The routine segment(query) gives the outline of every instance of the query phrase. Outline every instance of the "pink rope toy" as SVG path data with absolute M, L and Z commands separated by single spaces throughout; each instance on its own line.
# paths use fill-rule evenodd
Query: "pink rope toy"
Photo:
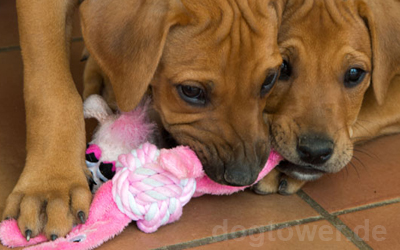
M 83 224 L 75 226 L 67 236 L 49 243 L 43 234 L 33 238 L 28 242 L 19 230 L 16 220 L 3 221 L 0 225 L 0 239 L 3 245 L 11 247 L 31 246 L 27 249 L 93 249 L 121 232 L 132 221 L 136 221 L 139 229 L 146 233 L 153 233 L 161 226 L 178 220 L 182 214 L 183 206 L 187 204 L 191 198 L 206 194 L 230 194 L 244 189 L 247 187 L 235 187 L 222 185 L 214 182 L 205 175 L 200 162 L 196 155 L 189 147 L 181 146 L 171 149 L 159 149 L 151 143 L 154 139 L 154 125 L 146 120 L 148 100 L 131 112 L 114 115 L 101 96 L 92 95 L 84 103 L 84 113 L 86 118 L 96 118 L 100 124 L 86 152 L 87 164 L 93 175 L 94 182 L 92 188 L 96 192 L 89 213 L 88 220 Z M 278 164 L 282 157 L 272 151 L 267 163 L 259 175 L 257 181 L 261 179 Z

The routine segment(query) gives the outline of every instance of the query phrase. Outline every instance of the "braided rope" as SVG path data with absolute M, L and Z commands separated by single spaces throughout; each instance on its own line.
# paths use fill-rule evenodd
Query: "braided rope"
M 138 227 L 143 231 L 148 233 L 156 231 L 161 226 L 179 219 L 182 213 L 182 208 L 191 198 L 196 188 L 196 182 L 194 178 L 180 179 L 161 167 L 159 163 L 160 150 L 155 146 L 149 143 L 145 143 L 139 148 L 128 154 L 121 155 L 117 164 L 117 174 L 112 178 L 113 185 L 112 190 L 113 198 L 121 212 L 137 222 Z

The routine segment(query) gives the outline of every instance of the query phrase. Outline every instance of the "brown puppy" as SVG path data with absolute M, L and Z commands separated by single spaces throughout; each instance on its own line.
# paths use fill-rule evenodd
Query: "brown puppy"
M 290 1 L 284 13 L 278 41 L 285 64 L 281 73 L 279 82 L 271 95 L 266 109 L 271 126 L 272 145 L 287 159 L 277 169 L 288 176 L 301 180 L 284 186 L 283 193 L 293 193 L 306 181 L 314 180 L 326 173 L 335 173 L 345 167 L 351 160 L 353 153 L 353 143 L 383 135 L 400 131 L 400 2 L 393 0 L 384 1 L 360 0 L 337 1 L 333 0 L 308 0 L 304 1 Z M 257 187 L 258 192 L 270 192 L 273 187 L 270 181 L 260 183 Z
M 196 152 L 204 165 L 206 173 L 214 180 L 224 184 L 237 185 L 247 185 L 253 182 L 267 159 L 269 148 L 268 127 L 264 124 L 263 113 L 268 95 L 276 80 L 282 60 L 277 44 L 277 32 L 284 1 L 266 0 L 217 0 L 202 1 L 194 0 L 139 0 L 103 1 L 85 0 L 81 5 L 82 28 L 86 45 L 91 55 L 111 81 L 117 105 L 123 111 L 131 110 L 136 106 L 151 84 L 154 103 L 165 127 L 180 144 L 190 145 Z M 43 2 L 21 0 L 17 2 L 22 50 L 25 68 L 25 97 L 27 112 L 28 138 L 27 146 L 28 156 L 25 169 L 13 192 L 8 198 L 3 217 L 15 217 L 27 238 L 34 236 L 43 230 L 50 239 L 67 234 L 73 224 L 85 220 L 90 202 L 90 195 L 84 175 L 85 164 L 84 160 L 85 142 L 82 102 L 72 80 L 68 65 L 71 14 L 77 1 L 52 0 Z
M 256 1 L 245 2 L 241 1 L 188 1 L 152 2 L 129 8 L 119 2 L 109 1 L 98 2 L 86 1 L 81 6 L 84 39 L 88 50 L 100 67 L 110 79 L 118 106 L 121 110 L 129 110 L 135 107 L 151 84 L 154 104 L 161 117 L 164 127 L 178 143 L 191 146 L 196 152 L 204 165 L 206 173 L 214 180 L 224 184 L 237 185 L 246 185 L 254 182 L 266 160 L 268 149 L 268 132 L 263 120 L 262 113 L 266 103 L 267 96 L 277 77 L 281 63 L 281 58 L 276 42 L 271 37 L 276 37 L 279 14 L 275 6 Z M 113 39 L 104 39 L 104 33 L 109 37 Z M 114 16 L 110 10 L 119 14 Z

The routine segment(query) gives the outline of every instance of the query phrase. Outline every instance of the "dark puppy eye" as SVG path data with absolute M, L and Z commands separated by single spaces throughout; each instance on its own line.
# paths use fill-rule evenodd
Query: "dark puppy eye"
M 206 103 L 206 97 L 205 92 L 202 88 L 189 85 L 178 85 L 177 88 L 179 94 L 182 99 L 188 103 L 192 105 L 205 105 Z
M 271 73 L 266 77 L 266 78 L 264 82 L 261 87 L 261 97 L 263 97 L 271 90 L 275 83 L 277 79 L 278 73 L 279 72 L 275 71 Z
M 280 70 L 280 75 L 279 80 L 285 81 L 289 79 L 292 73 L 292 69 L 290 64 L 285 60 L 284 60 L 281 65 Z
M 346 71 L 344 78 L 344 83 L 345 87 L 350 88 L 354 87 L 361 83 L 364 78 L 367 72 L 359 68 L 352 68 Z
M 113 164 L 111 163 L 104 163 L 102 162 L 99 167 L 99 169 L 101 173 L 104 177 L 108 179 L 112 179 L 112 177 L 116 174 L 114 173 L 116 172 L 112 171 L 113 167 Z
M 100 160 L 96 158 L 94 153 L 89 153 L 85 155 L 86 160 L 89 162 L 97 162 Z

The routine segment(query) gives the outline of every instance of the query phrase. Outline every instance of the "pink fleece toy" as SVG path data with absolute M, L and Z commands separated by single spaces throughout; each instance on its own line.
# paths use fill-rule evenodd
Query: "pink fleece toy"
M 187 147 L 181 146 L 171 149 L 159 149 L 151 143 L 154 139 L 154 124 L 147 122 L 147 109 L 149 101 L 145 102 L 132 112 L 114 114 L 100 96 L 95 95 L 88 98 L 84 104 L 84 113 L 86 118 L 95 118 L 101 123 L 86 151 L 86 158 L 87 164 L 93 175 L 93 181 L 92 191 L 96 191 L 89 213 L 87 221 L 83 224 L 75 226 L 67 236 L 48 243 L 44 235 L 40 235 L 27 241 L 18 228 L 16 220 L 3 221 L 0 226 L 0 239 L 3 245 L 11 247 L 31 246 L 27 249 L 92 249 L 117 235 L 132 221 L 136 221 L 138 228 L 146 233 L 153 233 L 161 226 L 178 220 L 182 213 L 182 208 L 194 196 L 200 196 L 204 194 L 230 194 L 244 189 L 247 187 L 234 187 L 222 185 L 214 182 L 204 174 L 201 163 L 194 152 Z M 276 152 L 271 152 L 268 162 L 258 176 L 257 181 L 264 177 L 282 159 Z

